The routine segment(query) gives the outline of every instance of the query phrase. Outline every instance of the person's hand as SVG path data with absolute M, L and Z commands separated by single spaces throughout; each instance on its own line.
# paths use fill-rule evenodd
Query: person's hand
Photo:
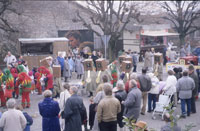
M 121 104 L 124 104 L 124 101 L 122 101 Z

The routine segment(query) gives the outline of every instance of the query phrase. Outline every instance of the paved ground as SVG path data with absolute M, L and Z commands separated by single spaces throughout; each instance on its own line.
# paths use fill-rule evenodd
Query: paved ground
M 43 96 L 35 94 L 31 94 L 31 108 L 29 109 L 25 109 L 33 118 L 34 122 L 32 126 L 31 127 L 31 131 L 42 131 L 42 119 L 39 113 L 38 108 L 38 102 L 42 100 L 43 98 Z M 193 130 L 190 131 L 200 131 L 200 101 L 199 99 L 196 103 L 197 107 L 197 113 L 195 114 L 191 114 L 191 116 L 186 118 L 187 119 L 180 119 L 178 122 L 178 123 L 182 128 L 183 129 L 186 124 L 192 123 L 197 126 L 191 129 Z M 163 121 L 162 121 L 160 116 L 157 116 L 156 120 L 152 120 L 151 115 L 151 113 L 147 113 L 147 114 L 143 116 L 141 115 L 139 119 L 140 120 L 146 121 L 148 123 L 148 127 L 151 128 L 156 129 L 154 130 L 159 131 L 161 126 L 162 126 L 166 123 Z M 83 95 L 84 104 L 88 110 L 89 105 L 89 101 L 87 95 Z M 175 109 L 175 113 L 179 115 L 180 113 L 180 104 L 178 104 L 178 106 L 176 110 Z M 71 82 L 75 83 L 79 82 L 77 80 L 72 80 Z M 17 103 L 20 103 L 21 98 L 20 97 L 17 101 Z M 141 66 L 140 65 L 138 71 L 141 70 Z M 166 73 L 164 73 L 164 78 L 166 78 Z M 1 108 L 1 110 L 5 110 L 3 109 Z

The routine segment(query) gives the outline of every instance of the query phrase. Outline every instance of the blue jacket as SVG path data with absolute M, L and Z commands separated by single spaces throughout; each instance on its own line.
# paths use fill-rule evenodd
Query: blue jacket
M 38 104 L 39 108 L 40 115 L 42 116 L 42 130 L 45 131 L 60 131 L 60 127 L 58 115 L 60 111 L 60 109 L 58 104 L 59 103 L 55 101 L 51 98 L 45 98 L 43 101 Z
M 64 58 L 58 57 L 57 58 L 57 59 L 59 63 L 61 66 L 61 70 L 65 69 L 64 68 Z
M 27 112 L 23 112 L 24 115 L 27 121 L 27 124 L 24 130 L 25 131 L 30 131 L 30 127 L 33 123 L 33 119 L 32 118 Z

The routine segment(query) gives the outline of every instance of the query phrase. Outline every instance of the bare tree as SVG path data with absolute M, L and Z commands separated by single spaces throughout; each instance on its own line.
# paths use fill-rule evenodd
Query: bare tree
M 137 9 L 136 6 L 138 5 L 134 4 L 130 4 L 129 1 L 121 1 L 123 0 L 117 1 L 117 2 L 113 0 L 107 1 L 103 1 L 97 0 L 99 1 L 88 0 L 87 2 L 86 0 L 88 10 L 92 15 L 88 21 L 83 15 L 82 17 L 81 12 L 77 11 L 77 15 L 80 20 L 81 21 L 82 21 L 84 26 L 93 31 L 97 36 L 106 35 L 110 35 L 111 37 L 108 46 L 109 60 L 111 61 L 115 59 L 116 52 L 117 42 L 122 35 L 123 32 L 126 26 L 130 21 L 131 19 L 138 20 L 139 22 L 139 18 L 140 14 Z M 101 30 L 99 31 L 98 31 L 94 28 L 97 27 Z
M 12 14 L 19 15 L 20 15 L 19 11 L 16 9 L 18 8 L 15 4 L 19 2 L 18 0 L 0 0 L 0 37 L 0 45 L 1 49 L 0 52 L 1 56 L 1 60 L 2 58 L 8 50 L 15 54 L 17 54 L 16 49 L 16 40 L 14 43 L 13 38 L 14 37 L 19 33 L 17 32 L 19 32 L 12 22 L 10 21 L 11 17 Z M 14 4 L 15 6 L 15 7 L 13 6 Z
M 190 34 L 195 32 L 196 31 L 200 29 L 199 25 L 198 27 L 197 24 L 197 20 L 199 20 L 200 16 L 200 10 L 199 5 L 200 7 L 200 1 L 170 1 L 166 2 L 160 2 L 161 7 L 167 12 L 167 16 L 166 16 L 162 18 L 169 21 L 172 23 L 173 23 L 175 30 L 180 34 L 179 36 L 180 42 L 180 46 L 184 44 L 185 42 L 185 37 Z

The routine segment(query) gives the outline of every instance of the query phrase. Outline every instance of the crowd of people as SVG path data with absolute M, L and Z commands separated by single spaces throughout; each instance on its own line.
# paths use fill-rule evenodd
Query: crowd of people
M 21 56 L 18 60 L 9 52 L 4 61 L 6 62 L 7 68 L 0 72 L 0 81 L 1 87 L 0 92 L 1 106 L 7 106 L 8 110 L 2 114 L 0 121 L 0 127 L 5 131 L 9 131 L 13 129 L 21 131 L 22 130 L 30 131 L 30 126 L 33 122 L 32 118 L 25 112 L 22 112 L 23 108 L 29 108 L 31 107 L 29 94 L 37 92 L 39 96 L 43 93 L 44 98 L 38 105 L 39 111 L 42 118 L 42 131 L 82 131 L 82 124 L 85 130 L 100 131 L 117 131 L 117 125 L 121 129 L 125 128 L 124 117 L 128 118 L 136 126 L 135 130 L 140 130 L 140 128 L 144 128 L 144 130 L 148 130 L 147 123 L 143 121 L 138 121 L 140 115 L 144 115 L 147 113 L 152 113 L 156 107 L 156 102 L 158 101 L 160 93 L 173 97 L 170 97 L 175 108 L 180 100 L 181 106 L 181 117 L 184 118 L 189 117 L 191 113 L 196 113 L 196 109 L 195 102 L 198 95 L 199 84 L 199 78 L 193 65 L 190 65 L 188 69 L 175 68 L 167 72 L 168 76 L 165 82 L 162 77 L 163 72 L 162 63 L 154 61 L 150 51 L 146 51 L 144 67 L 141 69 L 142 74 L 137 73 L 138 56 L 136 52 L 132 52 L 129 49 L 127 53 L 124 52 L 121 54 L 132 58 L 133 67 L 130 72 L 123 72 L 120 64 L 117 60 L 108 65 L 106 69 L 101 71 L 97 70 L 96 60 L 103 57 L 94 51 L 90 57 L 89 55 L 85 58 L 79 54 L 73 54 L 63 57 L 62 53 L 55 58 L 50 57 L 48 58 L 49 68 L 43 66 L 29 70 L 26 62 L 25 62 Z M 84 88 L 88 91 L 90 103 L 89 107 L 88 116 L 82 97 L 78 95 L 79 87 L 69 85 L 74 71 L 77 73 L 77 79 L 81 79 Z M 171 127 L 169 123 L 171 122 L 169 112 L 163 115 L 166 123 L 161 129 L 161 131 L 176 129 L 178 131 L 182 129 L 177 125 Z M 53 77 L 52 65 L 59 65 L 61 66 L 61 78 L 57 78 Z M 84 68 L 84 59 L 92 59 L 92 69 L 90 72 Z M 16 102 L 14 98 L 18 99 L 20 93 L 22 96 L 21 107 L 16 107 Z M 19 122 L 12 127 L 9 124 L 16 121 Z M 54 98 L 58 97 L 59 101 L 54 100 Z M 62 77 L 65 83 L 63 86 Z M 187 110 L 185 109 L 185 105 L 187 105 Z M 96 81 L 98 77 L 100 80 Z

